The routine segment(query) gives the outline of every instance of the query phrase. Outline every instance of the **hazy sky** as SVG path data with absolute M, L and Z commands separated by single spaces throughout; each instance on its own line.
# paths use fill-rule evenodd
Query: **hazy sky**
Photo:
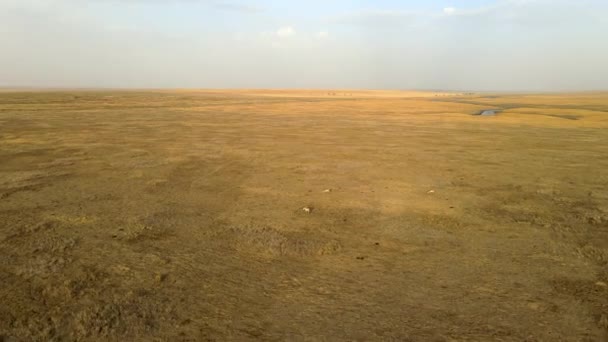
M 460 90 L 593 90 L 608 89 L 608 0 L 309 0 L 305 1 L 263 0 L 0 0 L 0 86 L 79 87 L 307 88 L 455 89 Z

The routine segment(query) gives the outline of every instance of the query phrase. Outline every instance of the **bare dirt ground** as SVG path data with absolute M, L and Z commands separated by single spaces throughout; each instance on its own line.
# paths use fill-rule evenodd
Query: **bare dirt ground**
M 140 91 L 6 92 L 0 93 L 0 341 L 282 341 L 608 341 L 608 93 L 548 95 L 454 94 L 336 91 Z M 470 115 L 484 109 L 503 109 L 495 118 Z

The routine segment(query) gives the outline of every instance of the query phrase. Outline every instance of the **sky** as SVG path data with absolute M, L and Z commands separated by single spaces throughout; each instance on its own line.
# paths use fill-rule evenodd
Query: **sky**
M 281 88 L 402 89 L 478 91 L 565 91 L 608 90 L 608 0 L 309 0 L 305 1 L 259 0 L 0 0 L 0 87 L 171 88 Z

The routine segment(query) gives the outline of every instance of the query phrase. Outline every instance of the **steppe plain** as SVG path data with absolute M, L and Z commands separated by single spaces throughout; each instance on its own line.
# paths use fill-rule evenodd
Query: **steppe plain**
M 129 91 L 91 90 L 42 91 L 8 90 L 0 91 L 0 341 L 534 341 L 608 341 L 608 93 L 542 94 L 505 94 L 329 90 L 325 91 L 249 90 L 163 90 Z M 498 116 L 474 116 L 487 108 L 501 110 Z

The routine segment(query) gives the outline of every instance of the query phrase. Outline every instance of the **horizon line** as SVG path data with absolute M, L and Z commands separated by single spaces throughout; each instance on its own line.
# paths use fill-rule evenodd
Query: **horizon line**
M 256 87 L 251 88 L 229 87 L 205 88 L 207 87 L 109 87 L 85 86 L 81 87 L 61 86 L 0 86 L 0 91 L 295 91 L 345 91 L 360 92 L 364 91 L 371 92 L 410 92 L 435 93 L 496 94 L 560 94 L 583 93 L 603 93 L 608 92 L 608 89 L 568 90 L 478 90 L 466 89 L 462 90 L 458 89 L 434 89 L 422 88 L 418 89 L 370 88 L 308 88 L 284 87 L 280 88 Z

